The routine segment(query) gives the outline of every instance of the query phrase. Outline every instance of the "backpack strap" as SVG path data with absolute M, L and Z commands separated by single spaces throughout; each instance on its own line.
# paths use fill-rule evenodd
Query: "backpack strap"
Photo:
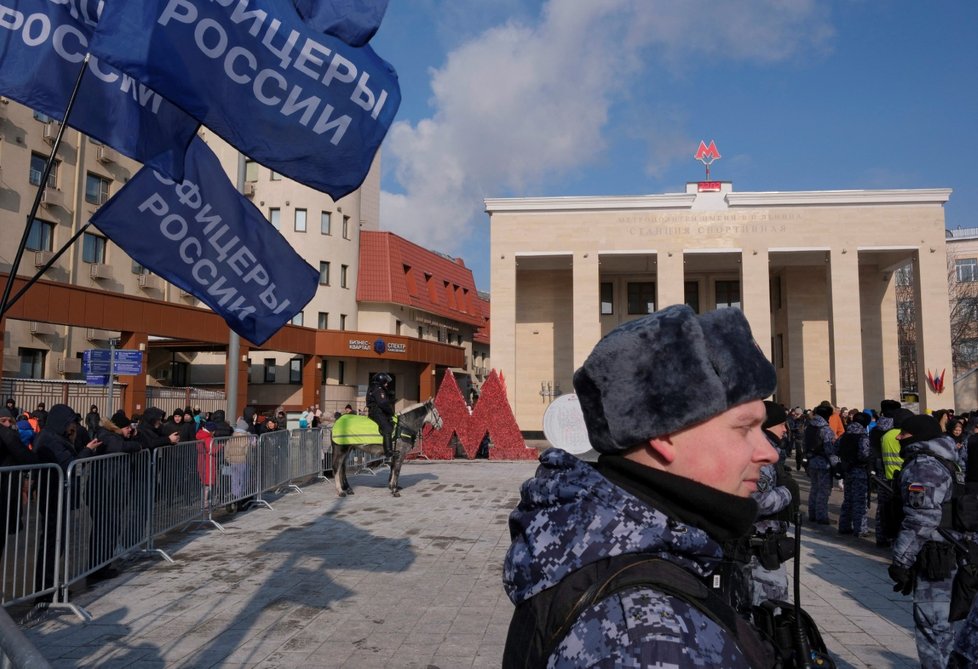
M 604 559 L 581 568 L 570 574 L 557 585 L 524 602 L 520 606 L 530 603 L 537 613 L 534 619 L 536 629 L 529 640 L 524 628 L 523 639 L 526 643 L 507 641 L 506 655 L 511 659 L 520 657 L 519 663 L 507 663 L 505 657 L 503 667 L 529 667 L 542 666 L 569 632 L 577 620 L 588 608 L 624 590 L 636 588 L 649 588 L 677 598 L 689 604 L 722 628 L 731 636 L 752 667 L 776 667 L 778 658 L 773 646 L 768 642 L 718 594 L 692 573 L 663 558 L 648 554 L 627 554 Z M 522 612 L 521 625 L 530 622 L 519 606 L 509 633 L 512 637 Z

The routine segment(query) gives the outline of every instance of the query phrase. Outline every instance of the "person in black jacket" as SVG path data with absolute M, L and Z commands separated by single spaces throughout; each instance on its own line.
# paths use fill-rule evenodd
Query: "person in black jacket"
M 97 405 L 91 405 L 89 413 L 86 415 L 84 424 L 90 435 L 95 435 L 100 427 L 102 420 Z
M 12 416 L 5 407 L 0 409 L 0 467 L 22 466 L 36 464 L 37 460 L 32 451 L 21 441 Z M 21 488 L 19 481 L 26 480 L 22 475 L 0 474 L 0 555 L 3 555 L 7 535 L 17 531 L 20 524 L 18 497 Z
M 35 411 L 31 413 L 31 417 L 36 419 L 38 423 L 39 428 L 43 429 L 46 423 L 48 413 L 45 408 L 45 402 L 39 402 Z
M 90 576 L 91 581 L 114 577 L 118 572 L 112 568 L 115 547 L 119 536 L 121 521 L 125 516 L 129 501 L 129 489 L 131 474 L 130 462 L 117 460 L 112 461 L 106 460 L 99 463 L 90 470 L 87 488 L 87 499 L 92 518 L 91 537 L 89 543 L 89 566 L 104 564 Z M 141 443 L 134 438 L 134 430 L 131 419 L 120 409 L 108 420 L 103 422 L 97 434 L 100 445 L 89 455 L 137 454 L 141 449 Z
M 136 430 L 136 439 L 144 449 L 154 450 L 159 447 L 178 443 L 180 439 L 180 432 L 178 427 L 173 424 L 167 423 L 172 426 L 168 430 L 163 430 L 163 422 L 164 412 L 156 407 L 148 407 L 141 417 Z
M 393 379 L 389 374 L 382 372 L 377 374 L 371 379 L 366 398 L 369 417 L 378 424 L 383 441 L 383 448 L 386 461 L 390 460 L 393 455 L 393 443 L 392 445 L 394 407 L 392 398 L 388 386 Z
M 39 463 L 56 463 L 66 476 L 70 464 L 78 458 L 74 442 L 76 435 L 74 424 L 75 411 L 65 404 L 56 404 L 50 409 L 45 427 L 38 434 L 32 446 Z M 47 503 L 41 506 L 46 509 L 44 535 L 44 551 L 39 550 L 39 558 L 36 568 L 36 590 L 44 590 L 54 586 L 54 574 L 55 562 L 60 556 L 55 552 L 58 538 L 57 521 L 59 508 L 58 499 L 62 486 L 59 480 L 43 472 L 38 479 L 38 497 L 47 495 Z M 92 455 L 100 445 L 99 439 L 93 439 L 85 445 L 82 456 Z M 62 498 L 61 511 L 66 514 L 72 505 Z M 65 542 L 61 541 L 61 550 L 64 551 Z M 62 523 L 62 532 L 67 525 Z

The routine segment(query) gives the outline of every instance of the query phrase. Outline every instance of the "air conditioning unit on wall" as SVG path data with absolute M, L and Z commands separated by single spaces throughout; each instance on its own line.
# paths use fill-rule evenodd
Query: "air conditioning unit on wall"
M 103 263 L 95 263 L 90 265 L 90 275 L 92 279 L 99 280 L 108 280 L 113 278 L 112 267 Z

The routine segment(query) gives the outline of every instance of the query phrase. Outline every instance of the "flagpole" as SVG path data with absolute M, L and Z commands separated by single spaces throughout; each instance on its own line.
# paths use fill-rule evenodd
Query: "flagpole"
M 86 53 L 69 99 L 55 140 L 52 149 L 45 166 L 21 240 L 10 270 L 0 303 L 0 321 L 13 303 L 8 303 L 14 280 L 24 253 L 31 229 L 52 169 L 67 123 L 70 114 L 75 102 L 84 74 L 87 69 L 90 55 Z M 32 281 L 33 284 L 42 273 L 38 273 Z
M 229 328 L 229 337 L 227 358 L 228 362 L 228 377 L 226 393 L 227 397 L 227 418 L 234 425 L 238 417 L 237 394 L 239 377 L 240 337 L 234 330 Z M 244 193 L 246 178 L 246 162 L 244 154 L 239 151 L 238 156 L 236 185 L 239 193 Z

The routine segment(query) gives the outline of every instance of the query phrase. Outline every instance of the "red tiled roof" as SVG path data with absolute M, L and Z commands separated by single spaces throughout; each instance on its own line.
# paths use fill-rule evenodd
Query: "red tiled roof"
M 460 260 L 454 261 L 417 245 L 389 232 L 379 231 L 361 231 L 357 300 L 361 302 L 375 302 L 400 304 L 480 328 L 484 325 L 483 309 L 477 294 L 472 273 Z
M 484 324 L 473 334 L 473 340 L 476 342 L 489 345 L 490 341 L 490 301 L 477 296 L 476 300 L 481 312 Z

